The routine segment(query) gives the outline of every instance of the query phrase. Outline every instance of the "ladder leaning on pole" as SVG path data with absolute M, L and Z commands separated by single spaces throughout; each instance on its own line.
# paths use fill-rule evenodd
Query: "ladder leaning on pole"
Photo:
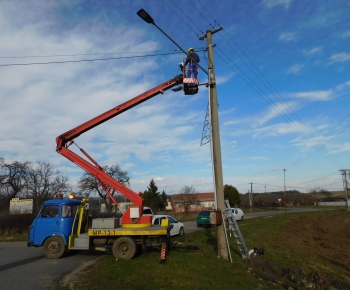
M 237 243 L 243 259 L 249 259 L 250 257 L 249 253 L 245 244 L 244 240 L 234 216 L 228 200 L 225 200 L 226 210 L 225 208 L 226 214 L 226 216 L 229 223 L 229 228 L 232 232 L 235 238 Z

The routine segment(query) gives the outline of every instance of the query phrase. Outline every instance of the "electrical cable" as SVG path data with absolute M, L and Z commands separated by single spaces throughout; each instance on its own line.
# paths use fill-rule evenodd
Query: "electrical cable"
M 38 58 L 57 57 L 61 57 L 80 56 L 84 56 L 103 55 L 112 55 L 125 54 L 144 53 L 154 53 L 158 51 L 137 51 L 135 52 L 121 52 L 101 53 L 95 53 L 75 54 L 71 54 L 55 55 L 27 56 L 5 56 L 7 57 L 0 56 L 0 59 L 9 59 L 28 58 Z M 180 52 L 180 50 L 179 49 L 175 49 L 168 52 Z M 160 51 L 158 52 L 163 52 L 164 54 L 164 51 Z
M 163 0 L 162 0 L 165 5 L 167 5 L 170 10 L 172 10 L 175 15 L 185 24 L 186 24 L 189 29 L 193 31 L 196 36 L 199 37 L 199 35 L 195 32 L 191 26 L 190 26 L 184 21 L 183 20 L 173 9 L 174 8 L 172 8 Z
M 191 3 L 191 4 L 198 12 L 205 20 L 207 20 L 208 24 L 214 29 L 216 28 L 206 19 L 208 18 L 206 18 L 204 16 L 199 9 L 195 6 L 191 0 L 188 1 Z
M 207 9 L 201 2 L 200 0 L 198 0 L 198 1 L 206 11 L 213 19 L 215 22 L 216 23 L 219 25 L 217 21 L 216 20 L 212 15 Z
M 219 34 L 222 38 L 237 55 L 248 67 L 258 78 L 269 91 L 276 97 L 276 93 L 280 100 L 281 100 L 288 112 L 292 115 L 299 125 L 301 129 L 296 129 L 302 133 L 305 138 L 306 136 L 306 141 L 310 143 L 312 146 L 311 150 L 317 146 L 321 147 L 316 152 L 322 149 L 331 155 L 336 163 L 338 161 L 333 154 L 331 154 L 325 146 L 325 144 L 319 144 L 321 142 L 311 143 L 310 139 L 314 137 L 313 133 L 309 129 L 303 122 L 300 117 L 296 114 L 294 110 L 290 108 L 290 107 L 282 96 L 280 96 L 276 90 L 263 74 L 249 58 L 233 39 L 224 31 L 224 32 L 238 48 L 248 61 L 253 65 L 254 69 L 247 63 L 231 45 L 223 38 L 221 34 Z M 216 19 L 212 15 L 200 1 L 199 2 L 202 6 L 213 19 L 217 23 Z M 255 73 L 254 68 L 262 76 L 265 81 L 264 81 Z M 205 19 L 209 22 L 203 15 L 203 14 L 199 12 Z M 271 99 L 265 95 L 269 100 Z M 281 110 L 280 112 L 285 115 Z M 264 98 L 265 102 L 267 100 Z M 276 106 L 278 105 L 273 105 Z
M 309 183 L 315 181 L 326 178 L 327 177 L 331 176 L 337 173 L 338 175 L 338 172 L 333 173 L 335 172 L 332 173 L 319 178 L 308 181 L 303 183 L 297 184 L 297 186 Z
M 136 58 L 151 57 L 168 55 L 177 54 L 183 54 L 183 52 L 175 52 L 171 53 L 163 53 L 153 54 L 133 56 L 117 57 L 108 58 L 92 59 L 75 60 L 59 61 L 41 62 L 29 63 L 9 64 L 0 64 L 0 67 L 17 66 L 39 65 L 55 64 L 70 63 L 88 62 L 99 61 L 114 60 L 127 59 Z
M 225 54 L 228 58 L 233 64 L 245 77 L 245 78 L 234 69 L 234 70 L 254 91 L 267 102 L 276 113 L 284 118 L 294 129 L 302 134 L 306 140 L 313 148 L 319 145 L 319 143 L 311 143 L 310 139 L 314 137 L 312 133 L 306 126 L 297 114 L 291 109 L 287 103 L 278 93 L 267 79 L 254 64 L 243 51 L 233 40 L 230 36 L 230 38 L 249 61 L 265 80 L 264 82 L 255 72 L 251 67 L 238 53 L 224 38 L 220 35 L 231 48 L 242 60 L 245 64 L 272 94 L 275 95 L 275 93 L 271 91 L 274 90 L 277 94 L 287 110 L 294 118 L 298 122 L 299 127 L 298 128 L 291 118 L 283 112 L 281 110 L 260 88 L 257 84 L 253 81 Z M 195 8 L 202 17 L 206 19 L 209 24 L 213 27 L 200 11 L 195 7 L 191 1 L 190 2 Z M 320 146 L 319 150 L 322 148 L 330 153 L 325 146 Z M 207 12 L 211 15 L 211 14 L 199 0 L 201 5 L 205 8 Z M 335 162 L 339 161 L 331 154 Z M 213 18 L 217 24 L 217 22 L 214 17 Z M 308 137 L 309 134 L 312 137 Z M 229 35 L 225 32 L 228 37 Z M 226 64 L 228 62 L 224 61 Z M 270 86 L 266 85 L 266 81 L 268 85 Z M 247 78 L 249 81 L 248 83 Z
M 312 147 L 311 149 L 316 148 L 314 147 L 320 146 L 320 150 L 322 149 L 328 153 L 333 157 L 336 162 L 339 161 L 330 153 L 326 147 L 318 142 L 314 143 L 311 143 L 310 139 L 315 138 L 313 134 L 304 123 L 296 113 L 290 107 L 287 103 L 282 96 L 281 97 L 273 87 L 267 80 L 265 76 L 259 71 L 253 63 L 255 69 L 259 72 L 275 92 L 273 92 L 259 76 L 255 72 L 245 61 L 244 59 L 240 57 L 236 50 L 224 39 L 224 40 L 231 48 L 242 60 L 262 83 L 272 94 L 274 97 L 278 96 L 281 101 L 283 106 L 291 115 L 296 121 L 301 128 L 295 127 L 291 120 L 289 117 L 290 123 L 295 129 L 300 132 L 307 142 L 309 142 Z M 264 94 L 266 98 L 263 97 L 264 100 L 269 99 L 270 102 L 266 102 L 280 111 L 279 115 L 288 116 L 278 108 L 276 104 L 274 104 L 270 97 Z M 251 79 L 249 80 L 257 86 Z M 285 168 L 289 168 L 292 166 L 290 165 Z M 235 67 L 239 68 L 236 64 Z
M 176 7 L 186 16 L 187 16 L 188 19 L 192 22 L 194 26 L 196 26 L 199 31 L 203 34 L 205 33 L 197 26 L 197 25 L 184 11 L 172 0 L 171 0 Z M 196 35 L 199 37 L 197 34 Z
M 320 146 L 319 148 L 312 153 L 308 155 L 306 155 L 316 147 L 313 147 L 311 148 L 303 155 L 306 156 L 306 157 L 300 161 L 297 160 L 293 162 L 293 163 L 289 165 L 289 168 L 298 165 L 310 157 L 315 153 L 322 149 L 322 147 Z M 318 142 L 318 144 L 322 142 L 328 136 L 344 121 L 350 116 L 350 114 L 349 114 L 339 122 L 331 131 Z M 324 146 L 328 144 L 332 141 L 343 132 L 350 127 L 350 123 L 349 125 L 339 132 L 325 143 L 322 146 Z
M 245 79 L 234 69 L 234 70 L 253 90 L 257 92 L 259 96 L 263 98 L 275 111 L 279 110 L 278 114 L 282 116 L 283 118 L 288 120 L 291 125 L 298 131 L 302 133 L 307 142 L 313 146 L 311 150 L 319 145 L 319 148 L 316 152 L 322 149 L 328 152 L 333 157 L 333 161 L 338 162 L 334 155 L 329 152 L 325 146 L 325 144 L 320 144 L 322 140 L 319 142 L 313 143 L 312 138 L 314 138 L 313 134 L 304 123 L 301 119 L 289 105 L 283 97 L 279 95 L 277 91 L 262 73 L 248 57 L 239 46 L 235 43 L 231 37 L 229 37 L 232 41 L 246 58 L 260 74 L 264 80 L 259 77 L 254 70 L 239 54 L 220 34 L 220 35 L 229 46 L 240 58 L 245 64 L 255 75 L 266 88 L 276 97 L 276 92 L 278 97 L 282 102 L 282 104 L 295 120 L 297 121 L 298 127 L 296 125 L 289 117 L 289 116 L 282 112 L 276 104 L 273 104 L 273 101 L 269 97 L 264 94 L 257 84 L 248 77 L 228 56 L 228 58 L 235 66 L 250 82 L 250 83 Z M 195 7 L 191 1 L 190 2 L 195 8 L 202 17 L 207 20 L 210 26 L 213 27 L 210 23 L 199 10 Z M 204 7 L 208 14 L 212 16 L 211 14 L 201 2 L 199 1 L 202 6 Z M 217 22 L 213 16 L 213 18 L 217 24 Z M 226 60 L 223 62 L 227 64 Z M 229 35 L 225 32 L 228 37 Z M 259 90 L 262 94 L 257 91 Z M 332 131 L 337 127 L 336 126 Z

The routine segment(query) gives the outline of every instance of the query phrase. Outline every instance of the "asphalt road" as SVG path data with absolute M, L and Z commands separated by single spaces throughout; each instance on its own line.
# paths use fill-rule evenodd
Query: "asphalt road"
M 83 252 L 72 254 L 60 259 L 46 259 L 44 256 L 42 247 L 37 248 L 31 247 L 27 247 L 26 242 L 0 242 L 0 289 L 4 289 L 8 290 L 15 289 L 26 289 L 30 290 L 51 289 L 55 289 L 55 281 L 62 276 L 72 271 L 85 263 L 103 255 L 103 253 L 99 253 L 95 254 L 91 253 Z

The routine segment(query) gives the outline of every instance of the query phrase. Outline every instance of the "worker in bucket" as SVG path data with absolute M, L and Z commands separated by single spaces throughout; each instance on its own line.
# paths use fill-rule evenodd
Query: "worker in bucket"
M 185 62 L 184 67 L 188 64 L 189 64 L 187 72 L 187 78 L 193 78 L 197 79 L 197 75 L 198 73 L 197 71 L 198 67 L 197 63 L 199 63 L 200 59 L 198 55 L 198 54 L 195 53 L 193 48 L 189 48 L 188 51 L 188 55 Z

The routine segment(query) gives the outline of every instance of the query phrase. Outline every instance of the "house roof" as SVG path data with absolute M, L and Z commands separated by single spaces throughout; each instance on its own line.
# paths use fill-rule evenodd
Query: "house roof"
M 345 201 L 345 197 L 341 197 L 337 196 L 339 197 L 327 197 L 318 199 L 318 201 L 323 202 L 325 202 L 329 201 L 327 202 L 334 201 Z
M 206 193 L 196 193 L 196 198 L 199 202 L 210 201 L 215 201 L 214 192 L 208 192 Z M 172 202 L 181 201 L 183 200 L 184 194 L 173 194 L 175 195 L 171 195 L 171 200 Z

